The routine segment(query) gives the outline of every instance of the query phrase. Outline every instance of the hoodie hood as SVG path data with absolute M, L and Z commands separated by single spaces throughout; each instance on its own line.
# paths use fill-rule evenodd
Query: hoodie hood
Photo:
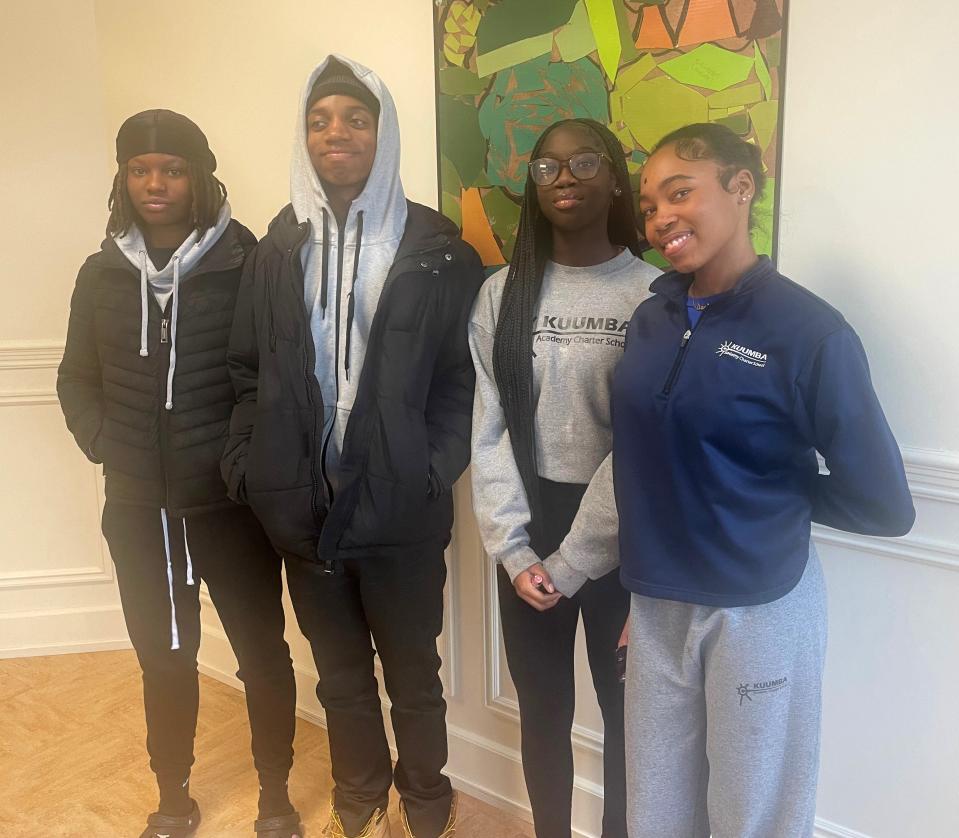
M 297 109 L 291 163 L 291 202 L 299 224 L 309 220 L 313 229 L 311 239 L 314 244 L 322 243 L 323 209 L 327 212 L 328 224 L 335 226 L 330 203 L 310 158 L 307 147 L 306 108 L 314 82 L 333 58 L 348 67 L 362 84 L 367 87 L 380 103 L 376 152 L 370 175 L 362 193 L 352 202 L 348 221 L 363 211 L 363 243 L 373 245 L 401 238 L 406 219 L 406 200 L 400 179 L 400 139 L 397 113 L 392 97 L 384 83 L 372 70 L 342 55 L 332 54 L 321 61 L 308 76 L 302 89 Z
M 407 225 L 408 208 L 400 177 L 400 143 L 398 119 L 393 99 L 382 80 L 368 68 L 344 56 L 332 55 L 320 62 L 306 78 L 297 106 L 291 166 L 291 204 L 298 223 L 309 229 L 299 254 L 303 271 L 304 304 L 309 315 L 315 353 L 314 373 L 321 390 L 324 407 L 324 425 L 322 459 L 324 476 L 330 494 L 337 488 L 338 463 L 346 427 L 362 373 L 371 325 L 385 283 Z M 346 66 L 380 103 L 375 157 L 363 191 L 351 204 L 343 225 L 338 224 L 326 193 L 310 159 L 307 144 L 306 110 L 314 83 L 333 59 Z
M 231 221 L 231 208 L 225 200 L 215 224 L 201 236 L 195 228 L 174 253 L 165 267 L 158 271 L 151 261 L 142 232 L 135 223 L 123 236 L 112 236 L 113 240 L 120 252 L 139 272 L 141 293 L 140 355 L 145 358 L 149 354 L 147 337 L 149 316 L 148 299 L 148 287 L 152 290 L 161 308 L 165 309 L 167 301 L 172 297 L 172 306 L 169 322 L 170 360 L 168 372 L 165 406 L 168 411 L 173 407 L 172 393 L 176 362 L 176 333 L 178 316 L 180 283 L 185 280 L 222 236 Z

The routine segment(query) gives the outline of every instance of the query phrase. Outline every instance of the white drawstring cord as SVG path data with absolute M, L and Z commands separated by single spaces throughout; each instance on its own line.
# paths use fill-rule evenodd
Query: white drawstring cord
M 171 608 L 171 650 L 176 650 L 180 648 L 174 598 L 173 577 L 173 573 L 169 531 L 167 513 L 166 508 L 161 508 L 161 520 L 163 531 L 167 565 L 167 573 L 169 593 Z
M 173 265 L 173 292 L 170 328 L 170 356 L 167 379 L 167 388 L 165 408 L 169 411 L 173 409 L 173 383 L 176 361 L 176 338 L 179 300 L 179 285 L 180 281 L 179 272 L 180 257 L 176 255 L 172 257 Z
M 187 535 L 186 520 L 185 518 L 182 519 L 183 529 L 184 545 L 185 549 L 187 574 L 186 580 L 188 585 L 193 586 L 194 582 L 192 560 L 188 543 Z
M 148 321 L 149 317 L 148 304 L 148 282 L 146 260 L 147 255 L 145 250 L 139 250 L 140 274 L 141 318 L 140 343 L 140 348 L 139 353 L 141 357 L 148 357 Z

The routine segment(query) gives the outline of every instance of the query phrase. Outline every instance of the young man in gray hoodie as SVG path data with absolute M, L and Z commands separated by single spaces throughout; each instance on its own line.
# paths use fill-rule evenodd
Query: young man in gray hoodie
M 320 678 L 317 694 L 326 711 L 335 789 L 328 833 L 334 836 L 389 836 L 388 790 L 394 780 L 400 795 L 404 834 L 421 838 L 453 835 L 456 808 L 450 783 L 442 773 L 447 757 L 445 710 L 435 641 L 442 627 L 442 597 L 453 512 L 451 488 L 468 463 L 474 377 L 467 340 L 468 313 L 484 276 L 479 259 L 444 216 L 405 198 L 399 175 L 399 127 L 393 100 L 382 81 L 368 69 L 341 56 L 329 56 L 310 73 L 298 105 L 291 177 L 291 203 L 280 212 L 249 262 L 239 300 L 229 357 L 237 398 L 222 469 L 232 497 L 250 504 L 287 564 L 287 581 L 300 627 L 310 641 Z M 394 772 L 382 720 L 371 637 L 383 666 L 398 754 Z

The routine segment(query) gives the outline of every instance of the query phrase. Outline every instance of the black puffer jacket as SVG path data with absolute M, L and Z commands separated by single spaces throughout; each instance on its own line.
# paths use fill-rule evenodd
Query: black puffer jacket
M 325 562 L 355 556 L 398 555 L 428 541 L 449 541 L 453 515 L 450 488 L 469 462 L 474 373 L 467 341 L 468 315 L 484 275 L 476 253 L 460 239 L 454 224 L 431 209 L 409 201 L 406 229 L 379 299 L 353 408 L 346 429 L 338 468 L 339 486 L 331 503 L 321 470 L 323 401 L 314 372 L 315 354 L 306 304 L 300 250 L 310 234 L 307 222 L 298 226 L 291 206 L 280 213 L 248 262 L 239 297 L 229 357 L 238 399 L 222 469 L 232 497 L 250 504 L 280 554 Z
M 110 237 L 104 241 L 101 251 L 87 259 L 79 273 L 72 299 L 66 347 L 58 375 L 57 389 L 65 419 L 79 446 L 91 461 L 104 464 L 107 498 L 114 502 L 164 508 L 179 516 L 231 505 L 218 468 L 235 399 L 225 359 L 243 261 L 257 241 L 251 232 L 234 220 L 180 286 L 172 410 L 164 409 L 170 354 L 169 331 L 170 302 L 162 312 L 152 292 L 148 293 L 148 356 L 140 357 L 141 300 L 139 274 Z

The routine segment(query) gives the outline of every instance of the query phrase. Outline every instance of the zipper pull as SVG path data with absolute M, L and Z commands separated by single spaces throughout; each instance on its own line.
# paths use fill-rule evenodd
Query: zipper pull
M 165 344 L 169 342 L 169 319 L 164 318 L 161 320 L 160 343 Z
M 680 346 L 681 349 L 685 347 L 691 337 L 692 331 L 691 329 L 687 329 L 683 335 Z

